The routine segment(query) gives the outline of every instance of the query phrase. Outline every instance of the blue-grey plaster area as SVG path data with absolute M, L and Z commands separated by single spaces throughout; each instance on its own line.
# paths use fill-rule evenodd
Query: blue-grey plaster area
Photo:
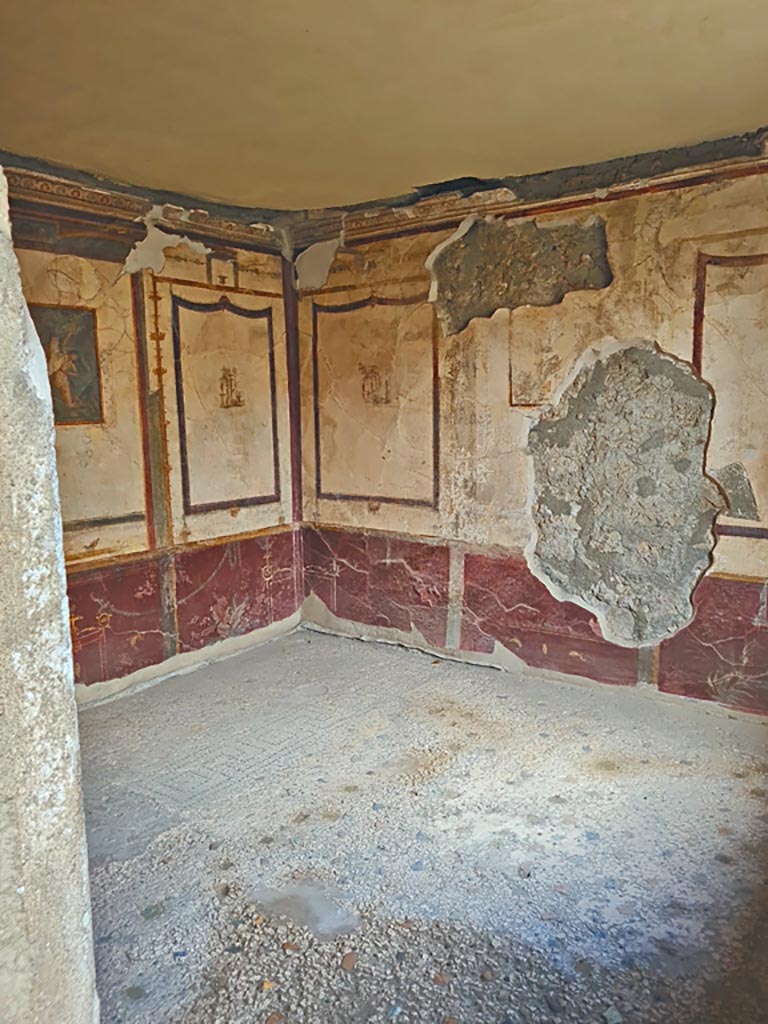
M 710 470 L 712 477 L 716 479 L 727 499 L 727 513 L 730 517 L 755 521 L 760 518 L 755 494 L 746 470 L 743 464 L 739 462 L 733 462 L 718 468 Z
M 448 662 L 398 648 L 304 631 L 80 713 L 91 859 L 96 948 L 104 1022 L 264 1022 L 354 1021 L 569 1022 L 584 1024 L 757 1024 L 768 1013 L 765 968 L 768 928 L 768 722 L 640 690 L 571 683 L 551 674 L 518 673 Z

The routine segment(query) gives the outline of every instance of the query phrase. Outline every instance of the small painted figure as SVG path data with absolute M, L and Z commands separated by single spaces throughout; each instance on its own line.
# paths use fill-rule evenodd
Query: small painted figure
M 94 309 L 30 305 L 30 312 L 45 353 L 52 395 L 55 421 L 57 425 L 100 424 L 103 420 L 100 373 L 96 334 L 96 318 Z
M 359 368 L 361 375 L 361 394 L 364 401 L 369 404 L 378 405 L 387 405 L 391 403 L 389 379 L 384 379 L 379 368 L 375 366 L 367 366 L 360 363 Z
M 223 408 L 232 408 L 243 407 L 245 403 L 244 397 L 242 393 L 237 387 L 237 371 L 235 367 L 222 367 L 219 385 L 220 406 Z

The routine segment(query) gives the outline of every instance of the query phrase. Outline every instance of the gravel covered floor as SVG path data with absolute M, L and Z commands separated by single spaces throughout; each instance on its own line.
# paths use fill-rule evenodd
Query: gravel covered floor
M 757 1024 L 768 1019 L 768 722 L 639 691 L 569 683 L 550 675 L 508 673 L 444 661 L 410 651 L 303 631 L 80 712 L 98 975 L 103 1024 L 363 1022 L 657 1024 Z

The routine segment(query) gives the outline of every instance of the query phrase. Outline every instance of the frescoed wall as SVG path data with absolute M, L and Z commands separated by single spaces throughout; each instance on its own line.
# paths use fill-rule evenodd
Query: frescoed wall
M 145 549 L 151 542 L 145 476 L 147 467 L 145 426 L 142 409 L 146 372 L 134 315 L 131 278 L 121 275 L 121 263 L 61 253 L 17 249 L 27 301 L 45 352 L 54 403 L 58 462 L 67 555 L 76 558 L 96 549 L 112 554 Z
M 639 684 L 768 713 L 768 456 L 763 413 L 768 386 L 768 213 L 764 205 L 765 161 L 754 160 L 525 206 L 507 192 L 435 197 L 411 208 L 350 213 L 325 286 L 295 295 L 292 267 L 263 227 L 165 209 L 159 222 L 171 238 L 161 255 L 125 273 L 126 256 L 145 236 L 151 207 L 136 198 L 51 182 L 30 172 L 10 172 L 16 241 L 30 308 L 46 355 L 54 400 L 75 655 L 79 682 L 96 683 L 270 624 L 304 619 L 341 632 L 384 638 L 479 661 L 563 672 L 616 685 Z M 661 643 L 635 649 L 608 642 L 591 610 L 554 594 L 530 569 L 532 468 L 526 449 L 530 425 L 556 398 L 587 350 L 634 340 L 654 344 L 699 372 L 715 393 L 706 468 L 727 495 L 729 508 L 717 517 L 713 563 L 695 592 L 692 623 Z M 467 214 L 497 218 L 486 235 L 502 246 L 494 276 L 497 304 L 454 334 L 449 328 L 478 297 L 461 264 L 454 264 L 449 304 L 434 302 L 434 249 L 449 241 Z M 526 251 L 505 249 L 505 226 L 515 226 L 514 237 L 561 247 L 551 258 L 526 263 Z M 577 259 L 562 239 L 578 240 Z M 580 267 L 594 257 L 599 275 Z
M 608 286 L 566 291 L 560 300 L 536 306 L 537 299 L 472 320 L 462 332 L 447 335 L 424 300 L 432 282 L 426 261 L 470 210 L 458 200 L 434 200 L 430 213 L 346 219 L 344 239 L 323 290 L 302 296 L 299 324 L 302 356 L 304 515 L 316 527 L 305 541 L 306 587 L 326 625 L 394 637 L 398 633 L 417 645 L 469 654 L 500 663 L 525 664 L 619 684 L 649 683 L 669 692 L 705 697 L 750 710 L 768 711 L 768 442 L 764 426 L 767 389 L 765 332 L 768 321 L 768 215 L 764 201 L 765 169 L 748 174 L 741 168 L 731 176 L 703 175 L 700 183 L 665 182 L 520 211 L 509 197 L 491 197 L 483 212 L 513 223 L 532 217 L 541 230 L 603 222 L 612 278 Z M 530 571 L 522 552 L 531 539 L 531 475 L 526 449 L 529 426 L 553 399 L 586 349 L 642 338 L 695 367 L 714 390 L 715 404 L 706 468 L 727 493 L 731 508 L 718 516 L 714 562 L 694 596 L 696 616 L 688 627 L 656 647 L 633 649 L 607 643 L 590 611 L 554 597 Z M 378 364 L 391 367 L 403 354 L 405 333 L 409 332 L 409 387 L 427 396 L 435 379 L 437 401 L 422 408 L 436 411 L 434 432 L 424 422 L 416 433 L 399 412 L 384 430 L 365 430 L 374 420 L 360 415 L 361 371 L 375 342 Z M 427 447 L 435 438 L 433 502 L 411 503 L 397 484 L 425 471 Z M 370 486 L 365 499 L 322 483 L 359 475 L 359 464 L 389 483 L 383 501 Z M 376 312 L 367 332 L 348 316 L 316 316 L 324 304 L 343 309 L 364 304 Z M 370 613 L 371 594 L 383 591 L 407 616 L 405 628 L 397 617 Z M 426 567 L 436 559 L 451 570 L 438 587 Z M 390 547 L 390 558 L 365 558 L 375 540 Z M 429 633 L 419 628 L 429 607 Z M 522 290 L 538 271 L 532 264 Z M 334 363 L 333 347 L 346 355 Z
M 183 544 L 290 524 L 291 493 L 285 335 L 280 256 L 241 251 L 229 261 L 191 254 L 185 245 L 167 251 L 163 272 L 149 275 L 145 285 L 148 337 L 155 337 L 155 356 L 162 369 L 162 403 L 167 419 L 168 481 L 172 535 Z
M 88 684 L 120 677 L 173 656 L 286 619 L 295 614 L 299 598 L 291 504 L 289 433 L 281 257 L 264 251 L 259 232 L 227 222 L 211 222 L 174 231 L 175 208 L 166 211 L 168 240 L 157 269 L 155 257 L 127 273 L 125 260 L 148 231 L 141 221 L 152 209 L 135 198 L 54 181 L 41 174 L 9 172 L 17 249 L 28 306 L 45 352 L 55 411 L 57 453 L 77 681 Z

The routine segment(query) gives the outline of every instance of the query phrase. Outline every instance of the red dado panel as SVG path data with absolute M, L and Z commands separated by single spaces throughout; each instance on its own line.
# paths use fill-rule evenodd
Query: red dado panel
M 304 533 L 304 569 L 306 593 L 314 592 L 336 616 L 368 625 L 393 628 L 409 633 L 414 626 L 431 647 L 444 647 L 446 643 L 449 567 L 449 551 L 446 545 L 436 545 L 389 536 L 331 530 L 306 529 Z
M 751 582 L 705 576 L 694 594 L 695 617 L 691 625 L 660 645 L 658 687 L 665 692 L 719 702 L 741 710 L 768 714 L 768 583 Z
M 407 634 L 415 628 L 430 648 L 447 647 L 450 553 L 447 545 L 347 530 L 305 528 L 213 544 L 128 563 L 71 573 L 68 583 L 76 681 L 85 685 L 119 677 L 161 662 L 174 653 L 192 650 L 284 620 L 296 612 L 304 593 L 314 592 L 336 616 L 362 625 L 389 627 Z M 595 616 L 574 604 L 556 601 L 519 555 L 469 553 L 464 557 L 464 586 L 460 646 L 464 652 L 492 654 L 496 641 L 529 665 L 619 685 L 634 685 L 638 677 L 638 651 L 612 645 L 601 636 Z M 695 592 L 696 617 L 691 625 L 659 647 L 658 686 L 664 692 L 719 702 L 740 710 L 768 714 L 768 584 L 706 576 Z M 174 559 L 176 588 L 162 586 Z
M 118 565 L 69 575 L 68 590 L 76 682 L 86 684 L 123 676 L 138 669 L 161 662 L 166 656 L 162 627 L 160 569 L 158 562 L 148 560 L 138 564 Z
M 271 622 L 278 622 L 292 615 L 298 610 L 303 598 L 303 587 L 301 581 L 301 559 L 300 530 L 292 530 L 267 536 L 263 538 L 267 543 L 267 551 L 271 567 L 271 571 L 264 582 L 269 582 L 269 589 L 271 613 Z
M 480 554 L 467 554 L 464 561 L 464 603 L 461 636 L 461 650 L 491 654 L 497 641 L 531 666 L 582 676 L 603 682 L 622 685 L 633 685 L 637 682 L 638 652 L 611 644 L 601 636 L 595 616 L 575 604 L 557 601 L 540 581 L 533 576 L 524 559 L 518 556 L 496 556 Z
M 298 596 L 294 566 L 294 547 L 292 531 L 277 533 L 187 550 L 176 554 L 176 609 L 180 652 L 193 650 L 232 636 L 237 636 L 286 618 L 297 610 Z

